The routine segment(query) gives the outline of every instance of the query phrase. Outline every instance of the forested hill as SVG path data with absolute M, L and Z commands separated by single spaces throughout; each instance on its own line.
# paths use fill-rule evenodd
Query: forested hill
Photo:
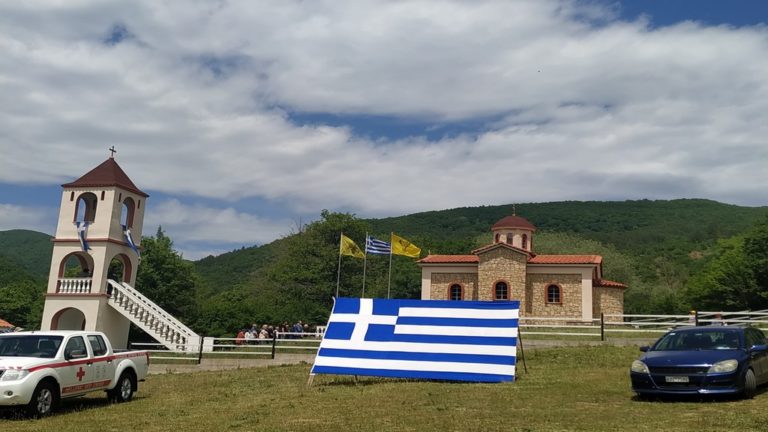
M 487 233 L 490 242 L 490 227 L 501 218 L 515 213 L 533 223 L 539 232 L 552 232 L 569 233 L 600 242 L 638 259 L 639 270 L 645 278 L 653 278 L 655 272 L 653 262 L 662 256 L 686 267 L 694 262 L 686 262 L 689 257 L 699 257 L 719 239 L 730 237 L 743 232 L 768 213 L 768 207 L 743 207 L 699 199 L 681 199 L 677 200 L 647 200 L 612 202 L 589 201 L 585 202 L 574 201 L 463 208 L 427 212 L 370 221 L 376 232 L 394 232 L 409 236 L 462 239 Z
M 50 235 L 28 230 L 10 230 L 8 231 L 0 231 L 0 256 L 7 258 L 7 261 L 15 263 L 21 267 L 25 272 L 34 277 L 43 279 L 47 278 L 51 259 L 53 246 Z
M 360 219 L 351 214 L 322 211 L 320 219 L 300 228 L 299 232 L 266 245 L 242 249 L 190 263 L 173 250 L 173 241 L 159 230 L 156 236 L 142 238 L 142 257 L 136 287 L 162 307 L 171 312 L 195 330 L 207 335 L 225 335 L 255 323 L 275 323 L 301 319 L 315 324 L 326 321 L 338 283 L 340 296 L 360 296 L 363 277 L 363 260 L 346 256 L 339 265 L 339 232 L 343 232 L 363 247 L 366 232 L 384 240 L 393 231 L 422 248 L 422 258 L 429 252 L 437 254 L 464 254 L 491 241 L 491 225 L 514 212 L 537 226 L 533 243 L 536 254 L 598 254 L 604 256 L 604 277 L 630 285 L 625 296 L 626 313 L 680 313 L 690 307 L 727 310 L 768 309 L 768 207 L 742 207 L 705 200 L 688 199 L 667 201 L 582 202 L 533 203 L 441 210 L 382 219 Z M 0 316 L 22 326 L 39 325 L 45 281 L 51 256 L 50 236 L 27 231 L 0 232 L 0 307 Z M 413 259 L 399 256 L 392 258 L 391 289 L 394 298 L 418 298 L 420 294 L 420 269 Z M 377 297 L 386 296 L 389 279 L 388 258 L 371 256 L 366 263 L 366 296 Z
M 730 237 L 748 229 L 758 220 L 768 214 L 768 207 L 743 207 L 698 199 L 682 199 L 667 201 L 646 200 L 617 202 L 577 201 L 521 204 L 511 205 L 457 208 L 448 210 L 432 211 L 391 218 L 365 220 L 372 234 L 386 237 L 391 231 L 403 236 L 433 253 L 467 253 L 479 244 L 490 243 L 490 227 L 504 217 L 515 213 L 529 220 L 537 227 L 538 233 L 549 232 L 569 233 L 610 246 L 638 260 L 638 270 L 643 277 L 653 279 L 658 273 L 654 262 L 662 258 L 669 260 L 665 265 L 668 271 L 686 272 L 718 239 Z M 208 284 L 226 287 L 244 283 L 274 258 L 281 240 L 259 247 L 246 248 L 218 256 L 205 258 L 195 263 L 200 275 Z M 683 266 L 675 271 L 674 266 Z

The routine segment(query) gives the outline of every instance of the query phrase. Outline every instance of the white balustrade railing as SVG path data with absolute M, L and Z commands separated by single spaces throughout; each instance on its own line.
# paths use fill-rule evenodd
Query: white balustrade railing
M 115 309 L 148 334 L 156 339 L 171 351 L 185 351 L 189 345 L 199 344 L 199 336 L 178 320 L 126 283 L 119 283 L 108 279 L 109 288 L 108 293 L 110 297 L 108 302 Z
M 57 293 L 70 294 L 87 294 L 91 293 L 92 285 L 92 278 L 60 278 L 58 281 Z

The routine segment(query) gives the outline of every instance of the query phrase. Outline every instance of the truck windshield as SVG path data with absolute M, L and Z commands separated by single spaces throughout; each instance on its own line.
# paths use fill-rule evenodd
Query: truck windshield
M 62 342 L 63 336 L 25 335 L 7 336 L 0 337 L 0 357 L 23 357 L 54 358 Z

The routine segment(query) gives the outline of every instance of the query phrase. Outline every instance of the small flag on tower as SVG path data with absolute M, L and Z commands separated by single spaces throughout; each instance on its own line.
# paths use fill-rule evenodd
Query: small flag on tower
M 126 225 L 122 225 L 124 235 L 125 239 L 129 246 L 136 254 L 139 258 L 139 261 L 141 258 L 140 253 L 137 247 L 132 238 L 132 235 L 130 229 Z
M 389 255 L 391 252 L 391 248 L 389 243 L 374 238 L 370 236 L 366 236 L 366 253 L 374 254 L 378 254 Z
M 84 252 L 91 250 L 91 249 L 87 241 L 87 230 L 90 223 L 85 221 L 81 222 L 77 221 L 79 222 L 75 222 L 76 227 L 81 247 Z

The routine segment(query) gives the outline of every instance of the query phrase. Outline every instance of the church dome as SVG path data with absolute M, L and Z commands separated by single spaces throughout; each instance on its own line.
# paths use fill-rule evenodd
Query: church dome
M 535 226 L 523 217 L 512 215 L 503 218 L 497 222 L 491 227 L 493 231 L 505 229 L 520 229 L 532 231 L 536 230 Z

